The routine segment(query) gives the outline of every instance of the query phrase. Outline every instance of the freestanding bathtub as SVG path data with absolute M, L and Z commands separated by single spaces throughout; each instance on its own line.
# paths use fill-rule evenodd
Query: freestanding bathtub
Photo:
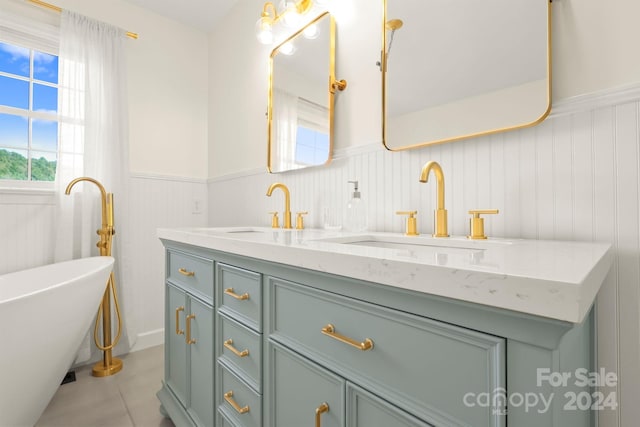
M 36 423 L 57 389 L 72 363 L 83 338 L 88 330 L 104 293 L 114 261 L 112 257 L 91 257 L 49 265 L 0 276 L 0 426 L 32 426 Z

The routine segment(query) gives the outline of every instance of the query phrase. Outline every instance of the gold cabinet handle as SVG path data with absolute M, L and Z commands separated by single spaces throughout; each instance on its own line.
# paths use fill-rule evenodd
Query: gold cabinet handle
M 192 314 L 186 317 L 186 343 L 189 344 L 195 344 L 196 340 L 191 338 L 191 320 L 196 318 L 196 315 Z
M 241 358 L 245 357 L 249 355 L 249 351 L 250 350 L 246 349 L 242 351 L 237 350 L 233 345 L 233 339 L 229 339 L 223 342 L 224 347 L 231 351 L 233 353 L 237 356 Z
M 240 406 L 233 398 L 233 391 L 229 391 L 225 393 L 224 394 L 224 399 L 240 414 L 244 414 L 249 412 L 250 410 L 249 406 L 240 407 Z
M 316 408 L 315 415 L 315 426 L 317 427 L 321 427 L 321 415 L 324 413 L 329 411 L 329 405 L 325 402 L 320 405 L 320 406 Z
M 224 293 L 238 300 L 247 300 L 251 297 L 250 296 L 247 292 L 241 295 L 239 295 L 235 293 L 233 288 L 228 288 L 224 290 Z
M 326 335 L 339 341 L 354 347 L 362 351 L 366 351 L 372 349 L 374 345 L 373 341 L 367 337 L 363 342 L 359 342 L 353 339 L 337 333 L 333 324 L 328 324 L 320 330 L 321 332 Z
M 188 277 L 192 277 L 195 276 L 195 272 L 193 271 L 189 271 L 184 268 L 179 268 L 178 271 L 181 274 Z
M 181 330 L 179 326 L 180 321 L 179 317 L 179 313 L 182 311 L 184 311 L 184 306 L 181 306 L 176 308 L 175 313 L 176 320 L 175 321 L 176 327 L 175 331 L 177 335 L 181 335 L 184 334 L 184 330 Z

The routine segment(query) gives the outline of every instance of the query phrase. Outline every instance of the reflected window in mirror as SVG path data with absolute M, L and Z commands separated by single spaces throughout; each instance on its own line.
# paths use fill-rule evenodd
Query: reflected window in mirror
M 327 164 L 331 161 L 333 142 L 333 123 L 334 93 L 331 83 L 335 81 L 335 24 L 331 14 L 324 12 L 274 49 L 271 53 L 268 112 L 268 172 L 274 173 Z
M 537 124 L 548 115 L 551 103 L 550 27 L 551 9 L 549 0 L 459 0 L 454 2 L 437 0 L 386 0 L 382 26 L 384 35 L 380 62 L 383 96 L 383 143 L 388 150 L 402 150 L 514 129 Z

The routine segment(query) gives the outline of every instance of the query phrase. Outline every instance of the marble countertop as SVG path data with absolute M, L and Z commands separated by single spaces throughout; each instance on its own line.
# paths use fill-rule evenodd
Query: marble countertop
M 612 251 L 610 244 L 514 239 L 493 239 L 472 241 L 464 237 L 434 238 L 427 236 L 407 237 L 398 233 L 378 233 L 374 232 L 352 233 L 314 229 L 298 230 L 286 230 L 261 227 L 222 227 L 218 228 L 167 228 L 157 230 L 159 238 L 254 258 L 383 284 L 459 300 L 471 302 L 579 324 L 588 312 L 612 264 Z

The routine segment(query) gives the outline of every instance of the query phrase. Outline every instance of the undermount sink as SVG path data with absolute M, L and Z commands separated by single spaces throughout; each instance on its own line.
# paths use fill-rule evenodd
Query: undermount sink
M 223 232 L 228 233 L 262 233 L 265 231 L 253 228 L 234 228 L 232 229 L 226 230 Z
M 428 236 L 409 236 L 377 234 L 368 234 L 318 239 L 317 241 L 350 245 L 412 251 L 410 252 L 427 253 L 469 254 L 481 252 L 495 245 L 507 245 L 513 242 L 506 240 L 470 240 L 463 238 L 435 238 Z
M 240 235 L 245 234 L 249 234 L 264 233 L 265 229 L 260 227 L 242 226 L 240 227 L 223 227 L 205 228 L 199 229 L 203 232 L 210 234 L 220 235 L 229 234 Z

